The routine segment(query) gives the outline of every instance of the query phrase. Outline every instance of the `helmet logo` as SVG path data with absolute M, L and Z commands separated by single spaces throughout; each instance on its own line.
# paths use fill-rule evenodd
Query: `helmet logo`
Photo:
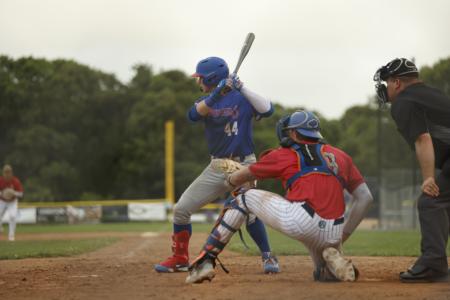
M 312 119 L 307 122 L 307 126 L 312 129 L 315 129 L 319 126 L 318 121 L 317 119 Z

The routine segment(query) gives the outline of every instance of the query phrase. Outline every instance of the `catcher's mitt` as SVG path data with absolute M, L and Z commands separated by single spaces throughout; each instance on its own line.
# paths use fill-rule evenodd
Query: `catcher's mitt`
M 256 181 L 251 181 L 244 184 L 240 186 L 234 186 L 229 184 L 228 178 L 231 174 L 244 168 L 244 166 L 238 162 L 230 159 L 213 159 L 211 163 L 212 169 L 218 172 L 224 173 L 226 175 L 225 186 L 237 193 L 242 193 L 249 189 L 256 187 Z
M 211 164 L 212 169 L 216 171 L 225 173 L 226 174 L 230 174 L 243 168 L 244 166 L 238 162 L 235 161 L 230 159 L 222 159 L 218 158 L 216 159 L 212 159 Z
M 326 266 L 331 273 L 340 281 L 356 281 L 359 276 L 359 271 L 352 262 L 351 260 L 344 257 L 342 255 L 337 249 L 332 247 L 327 247 L 329 248 L 324 249 L 322 253 L 323 257 L 326 262 Z
M 11 188 L 7 188 L 2 191 L 2 199 L 7 202 L 11 202 L 12 201 L 16 198 L 15 191 Z

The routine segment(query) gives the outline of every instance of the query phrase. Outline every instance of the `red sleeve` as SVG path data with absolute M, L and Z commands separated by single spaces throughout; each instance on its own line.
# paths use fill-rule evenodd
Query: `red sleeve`
M 258 162 L 249 166 L 250 171 L 257 179 L 276 178 L 282 178 L 285 170 L 292 162 L 292 155 L 296 154 L 288 149 L 282 148 L 274 150 L 265 153 Z
M 18 192 L 23 192 L 23 188 L 21 183 L 19 179 L 15 177 L 13 181 L 14 190 Z
M 351 193 L 361 184 L 365 182 L 360 172 L 357 168 L 353 163 L 351 159 L 350 160 L 350 171 L 349 169 L 347 184 L 346 189 Z

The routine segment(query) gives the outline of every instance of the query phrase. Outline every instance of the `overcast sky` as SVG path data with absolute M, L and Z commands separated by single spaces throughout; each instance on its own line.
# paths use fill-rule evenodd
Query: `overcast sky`
M 121 81 L 127 82 L 132 75 L 132 65 L 139 62 L 152 65 L 156 71 L 176 68 L 192 74 L 199 59 L 209 56 L 221 56 L 233 68 L 246 34 L 253 31 L 257 36 L 250 52 L 240 71 L 240 76 L 249 88 L 284 105 L 301 106 L 317 110 L 328 117 L 339 117 L 347 107 L 356 104 L 364 104 L 373 92 L 372 75 L 378 67 L 396 57 L 415 57 L 418 66 L 429 65 L 450 56 L 450 0 L 371 0 L 313 0 L 309 1 L 257 0 L 228 0 L 224 1 L 204 0 L 40 0 L 0 0 L 0 54 L 18 57 L 31 55 L 36 57 L 73 59 L 93 67 L 116 74 Z

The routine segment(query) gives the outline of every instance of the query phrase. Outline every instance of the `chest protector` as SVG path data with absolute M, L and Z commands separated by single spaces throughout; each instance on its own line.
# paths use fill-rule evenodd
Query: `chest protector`
M 291 147 L 298 155 L 300 163 L 300 170 L 288 179 L 286 183 L 286 189 L 290 189 L 293 183 L 298 179 L 305 176 L 312 174 L 320 174 L 330 176 L 334 176 L 345 190 L 345 182 L 343 178 L 336 172 L 336 173 L 328 166 L 327 162 L 322 153 L 323 144 L 318 143 L 316 144 L 293 144 Z

